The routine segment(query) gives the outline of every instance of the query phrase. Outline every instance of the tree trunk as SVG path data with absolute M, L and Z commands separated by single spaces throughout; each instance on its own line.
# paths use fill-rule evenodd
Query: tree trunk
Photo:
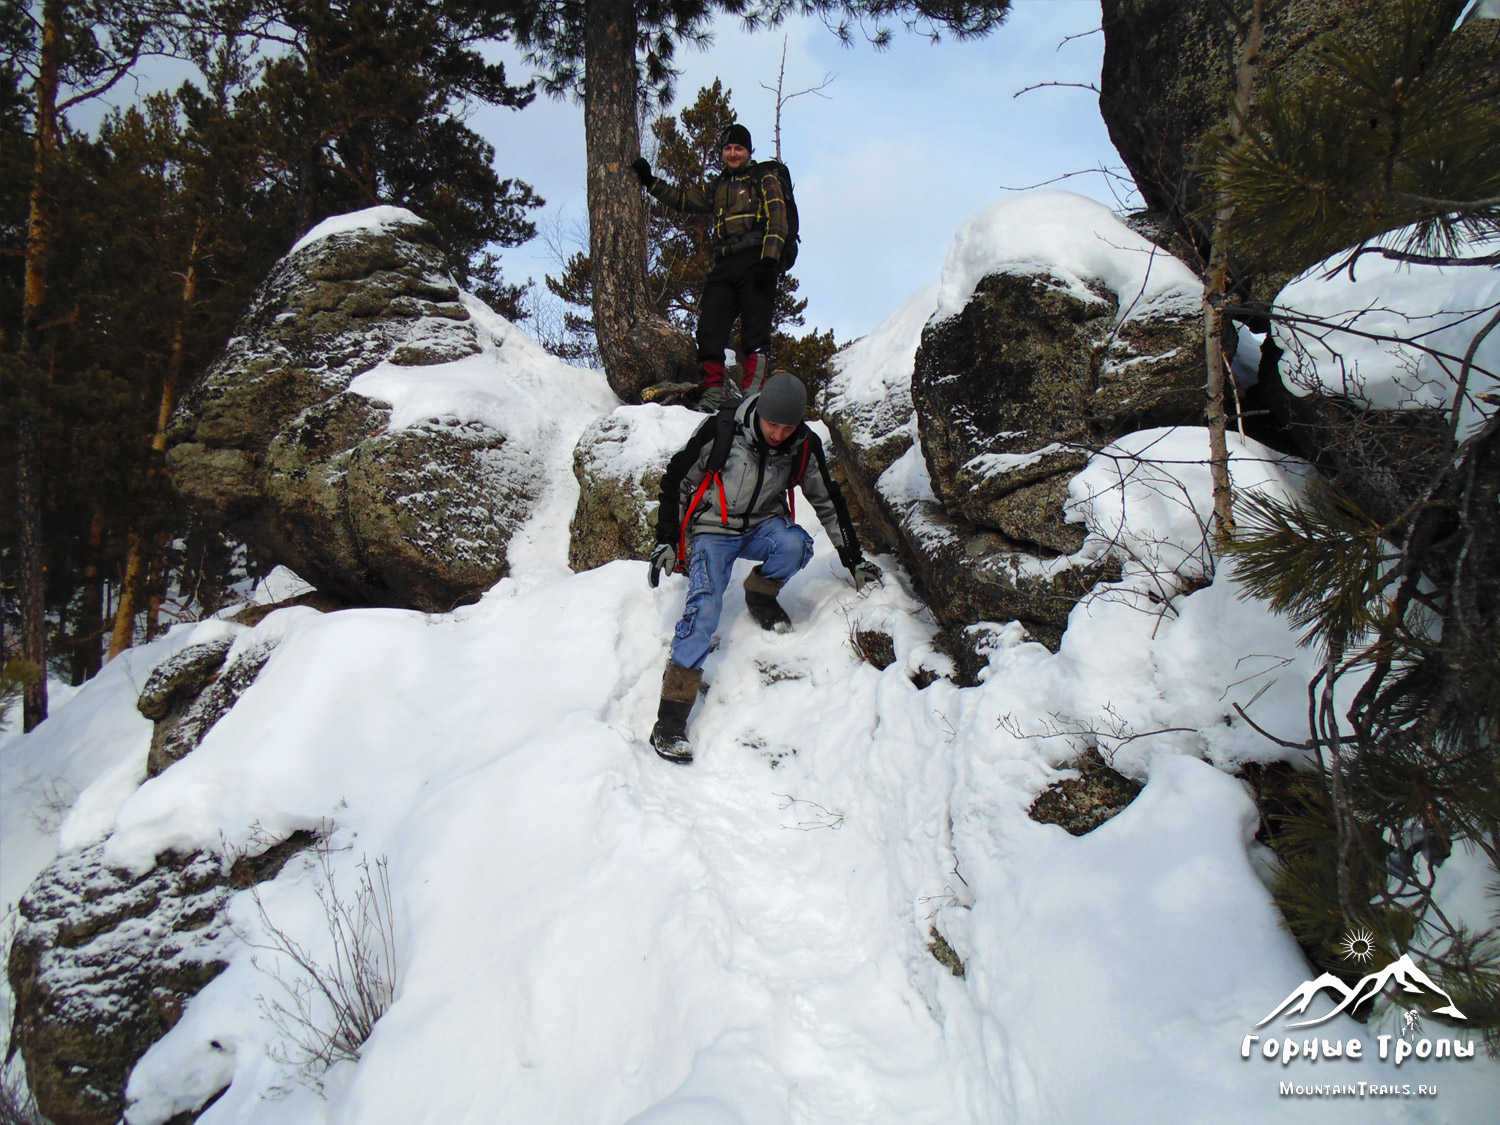
M 23 730 L 30 731 L 47 717 L 45 600 L 44 595 L 45 572 L 41 539 L 41 491 L 40 454 L 36 419 L 24 411 L 18 423 L 17 515 L 19 548 L 19 586 L 21 617 L 19 656 L 39 673 L 25 685 L 23 695 Z
M 662 380 L 681 381 L 697 377 L 696 346 L 654 311 L 648 292 L 646 211 L 638 184 L 628 165 L 640 152 L 635 50 L 638 28 L 635 0 L 587 0 L 585 11 L 585 124 L 593 322 L 601 358 L 610 387 L 626 402 L 639 402 L 642 388 Z
M 1220 192 L 1220 205 L 1213 221 L 1209 267 L 1203 306 L 1208 405 L 1206 410 L 1210 441 L 1210 464 L 1214 501 L 1215 533 L 1223 539 L 1233 539 L 1236 532 L 1227 446 L 1224 398 L 1228 366 L 1224 355 L 1222 306 L 1227 290 L 1229 225 L 1235 209 Z M 1250 21 L 1245 31 L 1239 59 L 1235 99 L 1230 116 L 1231 142 L 1237 144 L 1242 140 L 1258 68 L 1264 33 L 1263 0 L 1254 0 Z
M 17 456 L 17 512 L 19 551 L 19 596 L 21 612 L 21 657 L 38 668 L 39 673 L 23 692 L 23 729 L 29 731 L 47 717 L 45 599 L 42 515 L 42 464 L 39 428 L 42 406 L 35 393 L 45 371 L 39 331 L 47 292 L 47 266 L 52 247 L 54 226 L 50 190 L 51 167 L 58 142 L 57 93 L 63 50 L 62 36 L 63 0 L 45 0 L 42 10 L 42 42 L 35 86 L 37 99 L 34 174 L 30 196 L 24 271 L 21 349 L 25 363 L 32 368 L 18 413 Z
M 133 531 L 130 535 L 125 567 L 108 655 L 111 660 L 133 645 L 134 619 L 136 615 L 142 576 L 145 566 L 146 545 L 143 536 Z
M 208 223 L 200 216 L 197 222 L 183 281 L 181 314 L 175 330 L 163 381 L 156 428 L 150 445 L 155 454 L 164 455 L 166 448 L 166 431 L 175 403 L 185 364 L 187 325 L 195 304 L 198 279 L 196 264 L 200 248 L 208 233 Z M 144 575 L 148 574 L 147 555 L 158 556 L 160 551 L 151 551 L 147 536 L 131 531 L 125 569 L 108 655 L 110 661 L 134 643 L 134 618 L 139 611 Z M 154 561 L 149 569 L 150 589 L 147 605 L 147 640 L 153 639 L 157 632 L 161 602 L 160 577 Z M 159 465 L 153 465 L 150 471 L 152 476 L 161 471 Z
M 96 510 L 91 520 L 88 544 L 89 553 L 82 586 L 83 607 L 77 619 L 77 634 L 72 652 L 71 685 L 79 686 L 98 673 L 102 666 L 103 651 L 100 644 L 104 626 L 105 585 L 103 572 L 98 562 L 104 540 L 104 519 L 102 513 Z

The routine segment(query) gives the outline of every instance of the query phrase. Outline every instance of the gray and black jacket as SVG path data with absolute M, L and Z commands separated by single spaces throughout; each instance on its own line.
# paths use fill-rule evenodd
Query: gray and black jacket
M 773 516 L 791 517 L 787 489 L 795 483 L 812 506 L 845 566 L 851 570 L 864 558 L 840 488 L 831 477 L 820 438 L 803 422 L 780 447 L 771 447 L 760 435 L 755 412 L 758 394 L 741 401 L 734 414 L 735 430 L 720 480 L 723 488 L 723 505 L 718 487 L 711 481 L 691 513 L 686 511 L 706 476 L 718 423 L 716 416 L 707 419 L 669 463 L 662 478 L 656 532 L 657 542 L 678 546 L 684 533 L 741 535 Z

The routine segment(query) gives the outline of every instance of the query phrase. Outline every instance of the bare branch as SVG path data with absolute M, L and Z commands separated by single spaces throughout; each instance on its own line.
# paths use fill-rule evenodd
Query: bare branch
M 1032 185 L 1018 187 L 1003 185 L 999 185 L 999 190 L 1012 191 L 1028 191 L 1082 175 L 1099 174 L 1135 186 L 1132 178 L 1102 165 L 1096 168 L 1072 171 Z
M 1056 50 L 1060 51 L 1062 47 L 1071 41 L 1078 39 L 1086 38 L 1093 35 L 1102 33 L 1104 27 L 1100 26 L 1085 32 L 1072 34 L 1066 36 L 1060 41 Z
M 1500 265 L 1500 254 L 1466 258 L 1417 254 L 1383 246 L 1367 245 L 1358 248 L 1326 274 L 1324 278 L 1330 278 L 1347 268 L 1350 281 L 1355 281 L 1355 264 L 1362 255 L 1373 253 L 1392 261 L 1439 266 L 1487 266 Z
M 1013 99 L 1033 90 L 1049 87 L 1062 87 L 1088 89 L 1096 94 L 1100 93 L 1098 87 L 1090 83 L 1044 82 L 1029 86 L 1017 91 L 1012 95 Z

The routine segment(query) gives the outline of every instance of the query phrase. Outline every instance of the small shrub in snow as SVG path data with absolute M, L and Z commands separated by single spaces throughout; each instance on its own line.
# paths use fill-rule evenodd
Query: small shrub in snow
M 8 1066 L 0 1067 L 0 1125 L 47 1125 L 26 1082 L 22 1065 L 19 1057 L 15 1057 Z
M 397 979 L 394 922 L 387 858 L 361 860 L 352 899 L 340 892 L 333 875 L 327 842 L 317 848 L 322 884 L 317 891 L 331 941 L 332 961 L 322 961 L 271 919 L 258 893 L 255 900 L 265 941 L 256 946 L 279 954 L 275 968 L 256 964 L 274 978 L 287 999 L 260 998 L 263 1010 L 290 1045 L 281 1059 L 296 1064 L 304 1076 L 314 1080 L 337 1061 L 358 1062 L 361 1047 L 394 998 Z M 290 972 L 281 967 L 290 961 Z

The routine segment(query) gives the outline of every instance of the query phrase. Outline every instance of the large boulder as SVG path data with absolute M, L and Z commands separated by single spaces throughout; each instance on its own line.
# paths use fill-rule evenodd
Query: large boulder
M 113 1125 L 121 1119 L 130 1072 L 148 1049 L 180 1020 L 188 1001 L 225 968 L 230 947 L 237 941 L 225 911 L 234 892 L 273 877 L 290 857 L 313 842 L 310 833 L 298 833 L 254 857 L 226 858 L 202 852 L 160 856 L 154 868 L 138 876 L 108 866 L 103 843 L 60 857 L 38 877 L 17 905 L 19 919 L 6 970 L 16 1002 L 11 1042 L 25 1060 L 28 1084 L 43 1115 L 57 1125 Z
M 110 867 L 105 841 L 60 857 L 37 877 L 18 904 L 19 921 L 6 970 L 16 1000 L 12 1044 L 23 1054 L 30 1086 L 43 1113 L 59 1125 L 112 1125 L 121 1118 L 129 1075 L 146 1050 L 178 1022 L 188 1001 L 225 968 L 228 949 L 236 940 L 225 913 L 233 893 L 274 877 L 288 859 L 314 842 L 313 834 L 301 830 L 252 854 L 164 853 L 142 874 Z M 137 699 L 137 709 L 155 724 L 146 774 L 152 778 L 191 753 L 255 680 L 273 653 L 276 643 L 240 626 L 214 622 L 199 626 L 201 638 L 152 668 Z M 196 1112 L 173 1120 L 191 1121 Z
M 225 351 L 184 398 L 171 423 L 167 464 L 174 485 L 203 516 L 239 537 L 266 559 L 287 565 L 319 588 L 351 602 L 444 610 L 475 598 L 508 572 L 507 544 L 541 492 L 540 452 L 534 440 L 514 440 L 504 420 L 435 413 L 397 418 L 390 388 L 420 379 L 440 380 L 456 367 L 486 362 L 505 345 L 476 317 L 489 314 L 454 286 L 434 226 L 403 210 L 388 207 L 330 220 L 309 234 L 271 271 Z
M 1500 333 L 1483 334 L 1473 309 L 1493 309 L 1500 300 L 1500 273 L 1482 266 L 1466 268 L 1393 262 L 1373 255 L 1362 258 L 1355 270 L 1339 269 L 1341 254 L 1304 272 L 1278 293 L 1275 308 L 1312 324 L 1304 328 L 1292 317 L 1276 324 L 1261 353 L 1261 397 L 1307 457 L 1318 460 L 1340 489 L 1380 523 L 1396 521 L 1426 498 L 1433 483 L 1453 461 L 1452 438 L 1466 439 L 1492 411 L 1500 382 L 1491 372 L 1500 371 Z M 1489 247 L 1471 242 L 1454 250 L 1458 257 L 1480 257 Z M 1460 396 L 1457 382 L 1465 354 L 1473 359 Z
M 1087 279 L 1082 289 L 1046 271 L 993 273 L 982 279 L 961 312 L 926 327 L 916 358 L 912 389 L 922 446 L 935 492 L 953 514 L 1049 551 L 1072 553 L 1083 545 L 1083 529 L 1062 519 L 1067 479 L 1083 467 L 1090 454 L 1126 432 L 1155 426 L 1190 423 L 1201 419 L 1204 398 L 1201 325 L 1193 299 L 1164 301 L 1122 320 L 1119 297 L 1100 280 Z
M 684 445 L 706 416 L 683 407 L 648 404 L 639 406 L 625 406 L 599 418 L 583 433 L 574 451 L 574 472 L 579 485 L 579 499 L 570 527 L 568 564 L 576 571 L 592 569 L 617 559 L 647 559 L 655 544 L 655 516 L 661 478 L 671 457 Z
M 952 629 L 985 621 L 1021 621 L 1036 639 L 1056 645 L 1074 604 L 1099 582 L 1119 578 L 1120 561 L 1085 545 L 1086 529 L 1064 510 L 1070 480 L 1097 450 L 1134 429 L 1199 421 L 1202 411 L 1201 285 L 1190 270 L 1123 225 L 1101 205 L 1067 193 L 1043 192 L 1006 200 L 980 213 L 958 233 L 940 284 L 920 291 L 869 336 L 839 354 L 824 408 L 851 500 L 865 529 L 905 561 L 941 622 Z

